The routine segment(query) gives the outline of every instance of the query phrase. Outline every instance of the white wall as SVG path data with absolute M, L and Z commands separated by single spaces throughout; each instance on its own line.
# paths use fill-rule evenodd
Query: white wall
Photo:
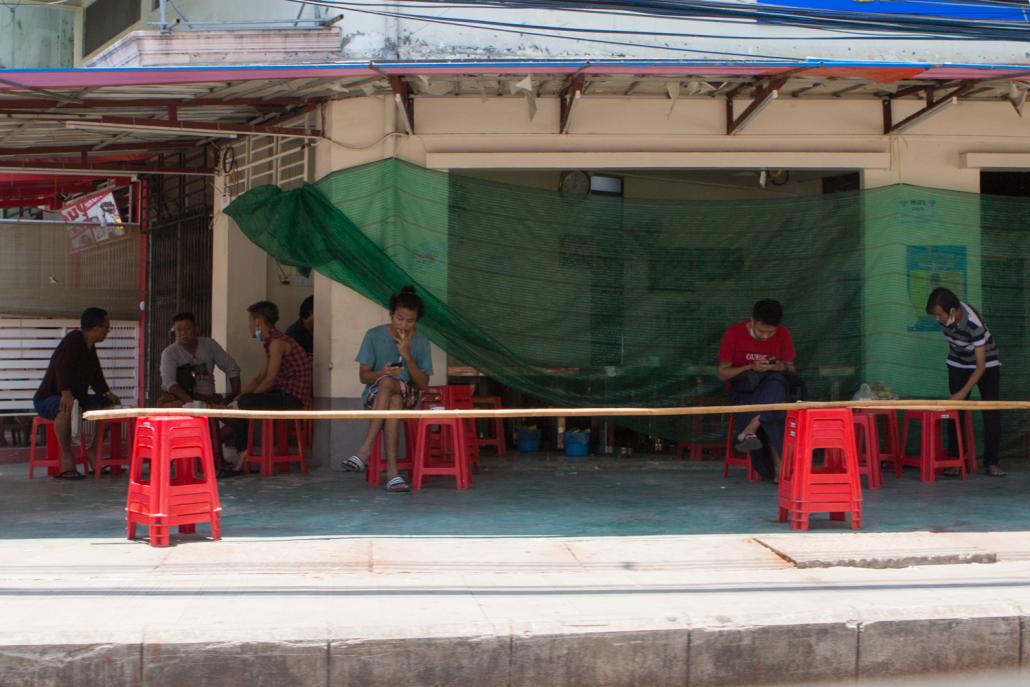
M 75 21 L 75 14 L 66 10 L 42 6 L 13 3 L 0 3 L 0 69 L 53 68 L 70 67 L 73 63 L 73 40 Z
M 349 7 L 339 25 L 343 31 L 340 55 L 344 59 L 369 60 L 560 58 L 713 59 L 823 58 L 821 59 L 1012 64 L 1026 63 L 1025 45 L 1012 42 L 882 40 L 842 40 L 839 34 L 747 22 L 717 24 L 664 17 L 635 17 L 631 15 L 480 7 L 444 7 L 400 0 L 383 4 L 396 11 L 449 19 L 460 18 L 555 27 L 544 36 L 496 29 L 489 30 L 364 14 Z M 177 0 L 176 4 L 190 21 L 278 20 L 295 18 L 299 5 L 282 0 Z M 690 37 L 605 34 L 592 36 L 619 45 L 581 40 L 586 34 L 561 31 L 568 27 L 686 34 Z M 153 29 L 159 13 L 151 8 L 151 0 L 141 0 L 141 21 L 128 29 Z M 312 8 L 305 9 L 304 17 L 312 17 Z M 726 38 L 706 38 L 705 34 L 715 34 Z M 329 15 L 341 13 L 329 8 Z M 175 18 L 169 5 L 169 17 Z

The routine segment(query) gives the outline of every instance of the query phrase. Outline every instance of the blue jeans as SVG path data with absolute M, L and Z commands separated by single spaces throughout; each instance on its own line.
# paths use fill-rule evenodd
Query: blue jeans
M 751 463 L 762 479 L 773 480 L 777 478 L 771 456 L 767 454 L 766 449 L 771 449 L 782 455 L 784 436 L 785 414 L 782 410 L 760 412 L 738 413 L 734 415 L 734 428 L 738 433 L 751 422 L 756 415 L 759 417 L 759 435 L 763 440 L 764 448 L 750 452 Z M 734 405 L 785 403 L 789 401 L 789 383 L 786 375 L 779 372 L 768 372 L 763 375 L 757 388 L 750 392 L 746 392 L 730 389 L 730 402 Z

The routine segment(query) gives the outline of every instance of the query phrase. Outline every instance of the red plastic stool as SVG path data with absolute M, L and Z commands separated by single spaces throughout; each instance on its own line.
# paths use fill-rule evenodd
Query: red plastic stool
M 975 475 L 978 470 L 978 457 L 977 455 L 972 411 L 964 411 L 960 413 L 963 417 L 963 430 L 965 441 L 965 452 L 967 463 L 967 471 Z
M 467 410 L 473 409 L 473 385 L 448 385 L 446 386 L 427 387 L 424 393 L 431 399 L 436 398 L 436 405 L 443 405 L 444 409 Z M 470 467 L 473 471 L 478 472 L 479 464 L 479 444 L 476 431 L 475 420 L 471 418 L 464 418 L 465 429 L 466 453 Z M 440 435 L 444 453 L 451 453 L 450 448 L 446 443 L 449 439 L 448 435 Z
M 53 476 L 60 473 L 60 446 L 54 430 L 54 421 L 36 415 L 33 419 L 31 430 L 28 475 L 30 479 L 34 479 L 34 472 L 37 467 L 46 467 L 48 475 Z M 37 454 L 38 429 L 45 426 L 45 444 L 46 458 L 42 457 Z M 84 450 L 80 445 L 78 453 L 73 450 L 75 465 L 88 465 L 88 459 Z
M 506 457 L 506 436 L 503 418 L 498 418 L 491 419 L 488 423 L 493 425 L 493 435 L 487 437 L 477 438 L 477 443 L 478 447 L 493 446 L 496 450 L 498 457 Z M 497 409 L 502 409 L 502 399 L 497 396 L 491 396 L 485 397 L 479 396 L 477 397 L 472 397 L 472 405 Z
M 384 458 L 382 448 L 383 435 L 381 431 L 377 436 L 370 455 L 365 475 L 367 483 L 371 486 L 376 486 L 380 485 L 381 473 L 387 468 L 387 462 Z M 397 466 L 398 470 L 413 470 L 415 450 L 415 434 L 417 430 L 417 421 L 413 420 L 404 421 L 405 455 L 405 460 L 398 459 Z
M 853 411 L 855 415 L 869 416 L 875 418 L 885 418 L 886 444 L 880 444 L 879 459 L 888 463 L 893 469 L 896 476 L 901 478 L 903 471 L 903 459 L 904 449 L 901 443 L 897 411 L 888 409 L 857 409 Z M 877 438 L 880 435 L 877 429 Z
M 121 474 L 123 467 L 129 467 L 131 460 L 131 450 L 126 451 L 123 445 L 123 437 L 130 448 L 132 444 L 132 434 L 133 418 L 111 420 L 99 420 L 96 425 L 96 430 L 94 442 L 96 447 L 96 456 L 94 462 L 94 477 L 99 479 L 103 468 L 110 467 L 112 476 Z M 105 444 L 105 433 L 107 440 Z
M 780 522 L 786 522 L 789 516 L 791 529 L 808 530 L 811 513 L 828 512 L 832 520 L 842 520 L 850 512 L 852 529 L 860 529 L 862 500 L 853 419 L 850 408 L 791 411 L 787 414 L 783 458 L 778 493 Z M 813 466 L 813 454 L 816 449 L 825 449 L 826 463 L 822 466 Z
M 471 473 L 464 419 L 459 418 L 443 418 L 439 419 L 419 419 L 415 430 L 416 444 L 412 477 L 412 486 L 417 490 L 421 489 L 427 476 L 450 476 L 455 478 L 456 486 L 459 490 L 467 489 L 471 482 Z M 439 426 L 441 434 L 448 430 L 450 441 L 444 444 L 451 449 L 440 456 L 440 460 L 434 461 L 429 444 L 431 432 L 433 426 Z M 444 460 L 450 456 L 449 462 Z
M 882 478 L 881 452 L 879 445 L 876 418 L 871 415 L 860 413 L 853 413 L 853 418 L 856 435 L 858 460 L 859 474 L 866 476 L 868 489 L 880 489 Z
M 735 450 L 734 419 L 730 414 L 728 423 L 727 436 L 725 444 L 725 454 L 723 472 L 723 478 L 727 478 L 729 473 L 729 468 L 733 466 L 746 467 L 746 472 L 747 480 L 751 482 L 761 481 L 761 478 L 755 470 L 748 454 L 741 454 Z
M 255 454 L 254 427 L 255 421 L 251 421 L 248 426 L 247 456 L 243 466 L 244 473 L 249 473 L 249 463 L 259 463 L 261 476 L 271 476 L 275 474 L 277 466 L 284 465 L 288 467 L 291 463 L 299 463 L 302 474 L 307 472 L 303 443 L 303 432 L 300 420 L 284 420 L 262 419 L 261 424 L 260 453 Z M 289 445 L 291 434 L 296 444 L 296 452 L 291 454 Z
M 946 468 L 958 468 L 963 480 L 967 479 L 966 455 L 962 424 L 958 411 L 934 411 L 906 410 L 903 417 L 903 431 L 902 446 L 907 448 L 910 428 L 913 422 L 920 422 L 921 429 L 920 453 L 916 455 L 903 454 L 904 465 L 920 468 L 920 480 L 924 482 L 935 482 L 937 472 Z M 942 427 L 944 421 L 951 421 L 955 423 L 958 447 L 958 456 L 948 456 L 941 437 Z
M 170 545 L 170 527 L 178 527 L 180 533 L 194 533 L 196 524 L 206 522 L 210 523 L 212 539 L 220 539 L 220 504 L 207 419 L 176 416 L 139 417 L 136 423 L 134 445 L 129 473 L 129 486 L 126 507 L 127 537 L 134 540 L 138 524 L 149 528 L 150 546 L 161 547 Z M 149 468 L 147 478 L 143 475 L 145 463 Z

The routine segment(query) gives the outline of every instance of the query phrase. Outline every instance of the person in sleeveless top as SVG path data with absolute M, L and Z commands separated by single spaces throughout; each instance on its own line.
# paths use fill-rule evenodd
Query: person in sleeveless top
M 279 331 L 275 326 L 279 318 L 278 306 L 268 301 L 260 301 L 248 307 L 250 334 L 265 346 L 265 358 L 261 372 L 243 388 L 237 402 L 239 408 L 245 410 L 301 410 L 311 404 L 313 393 L 311 360 L 304 349 L 296 341 Z M 237 456 L 232 470 L 220 471 L 221 477 L 239 474 L 246 459 L 246 453 L 248 420 L 232 421 L 233 435 L 233 446 Z

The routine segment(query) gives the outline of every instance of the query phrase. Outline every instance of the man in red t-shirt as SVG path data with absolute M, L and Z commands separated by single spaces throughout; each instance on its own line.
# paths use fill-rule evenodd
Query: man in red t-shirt
M 795 350 L 789 330 L 781 325 L 782 307 L 778 301 L 765 299 L 755 303 L 751 319 L 733 325 L 724 334 L 718 356 L 718 379 L 730 383 L 730 400 L 733 405 L 779 403 L 789 401 L 789 383 L 786 373 L 794 373 Z M 784 412 L 763 412 L 759 413 L 740 413 L 734 416 L 734 425 L 738 430 L 736 445 L 738 451 L 750 453 L 752 463 L 758 473 L 767 480 L 776 480 L 778 476 L 784 429 Z M 772 458 L 771 463 L 765 456 L 764 448 L 768 448 Z

